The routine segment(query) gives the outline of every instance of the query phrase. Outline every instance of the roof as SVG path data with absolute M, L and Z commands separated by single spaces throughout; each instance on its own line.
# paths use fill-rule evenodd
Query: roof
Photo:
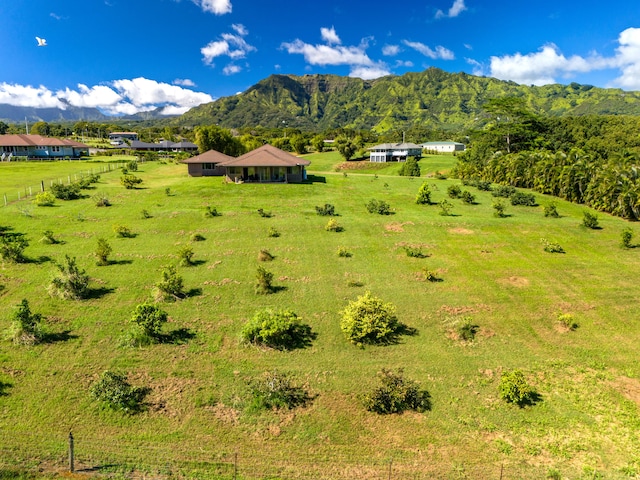
M 69 146 L 79 148 L 89 148 L 88 146 L 82 143 L 70 140 L 51 137 L 45 137 L 40 135 L 26 134 L 10 134 L 8 135 L 0 135 L 0 146 L 14 147 L 17 146 L 25 147 L 34 146 Z
M 182 163 L 189 164 L 216 163 L 221 163 L 229 161 L 234 160 L 234 157 L 225 154 L 214 150 L 210 150 L 201 154 L 182 161 Z
M 384 149 L 384 150 L 407 149 L 421 149 L 422 147 L 413 143 L 385 143 L 368 148 L 368 150 L 380 150 Z
M 432 142 L 428 142 L 421 144 L 424 146 L 443 145 L 464 145 L 463 143 L 451 141 L 436 141 Z
M 310 165 L 310 161 L 293 155 L 268 144 L 266 144 L 239 157 L 223 163 L 222 165 L 226 167 L 266 167 L 270 166 L 277 167 L 287 167 L 303 165 L 304 166 Z

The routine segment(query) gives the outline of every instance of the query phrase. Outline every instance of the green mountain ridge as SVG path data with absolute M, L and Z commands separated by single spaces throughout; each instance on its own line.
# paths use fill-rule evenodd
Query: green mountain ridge
M 489 99 L 503 97 L 519 97 L 524 99 L 533 112 L 543 115 L 557 116 L 572 115 L 640 115 L 640 92 L 630 92 L 619 89 L 607 89 L 573 83 L 568 85 L 554 84 L 537 87 L 462 73 L 449 73 L 436 68 L 430 68 L 422 72 L 408 73 L 401 76 L 388 76 L 369 81 L 334 75 L 272 75 L 241 93 L 198 106 L 170 122 L 175 125 L 188 126 L 215 124 L 228 128 L 255 126 L 274 128 L 286 126 L 308 130 L 321 130 L 338 128 L 371 129 L 379 132 L 418 125 L 452 131 L 481 127 L 489 120 L 482 108 Z

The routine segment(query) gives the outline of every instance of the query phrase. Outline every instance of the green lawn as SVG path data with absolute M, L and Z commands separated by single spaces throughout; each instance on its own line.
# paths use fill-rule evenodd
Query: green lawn
M 477 196 L 475 206 L 451 198 L 453 216 L 438 215 L 448 186 L 459 181 L 334 173 L 335 158 L 310 156 L 314 183 L 282 185 L 224 184 L 220 178 L 189 178 L 184 165 L 147 163 L 135 174 L 144 180 L 139 190 L 124 190 L 115 171 L 106 173 L 84 199 L 39 208 L 24 200 L 0 208 L 0 225 L 28 236 L 27 264 L 0 264 L 0 330 L 6 332 L 13 307 L 26 297 L 33 310 L 46 316 L 55 341 L 32 347 L 0 343 L 0 472 L 18 470 L 56 472 L 65 469 L 66 437 L 73 430 L 79 466 L 133 477 L 136 470 L 154 477 L 233 478 L 236 460 L 239 478 L 389 478 L 462 478 L 499 478 L 502 467 L 506 478 L 543 478 L 557 471 L 564 478 L 631 478 L 640 471 L 638 327 L 637 297 L 640 267 L 640 248 L 621 249 L 620 231 L 630 225 L 638 242 L 640 227 L 600 213 L 600 230 L 581 228 L 583 207 L 558 200 L 559 219 L 544 218 L 541 207 L 507 207 L 508 218 L 494 218 L 490 193 L 463 186 Z M 178 268 L 190 297 L 161 306 L 171 315 L 166 332 L 184 329 L 193 339 L 141 348 L 121 347 L 134 306 L 149 300 L 164 265 L 177 264 L 179 248 L 191 243 L 197 265 Z M 397 306 L 398 319 L 418 332 L 394 345 L 360 349 L 348 343 L 339 329 L 339 310 L 366 290 Z M 318 335 L 310 347 L 287 352 L 243 346 L 238 339 L 243 324 L 259 308 L 293 309 Z M 400 368 L 433 396 L 430 412 L 380 416 L 363 409 L 358 396 L 374 386 L 381 368 Z M 289 372 L 316 397 L 309 406 L 294 411 L 248 412 L 247 381 L 273 369 Z M 103 408 L 89 396 L 89 387 L 106 368 L 127 373 L 132 384 L 152 388 L 147 411 L 131 416 Z M 70 302 L 48 297 L 46 288 L 64 254 L 74 256 L 92 278 L 92 298 Z M 498 396 L 500 373 L 520 368 L 541 398 L 535 405 L 521 408 L 504 403 Z M 476 341 L 466 345 L 454 339 L 447 326 L 467 316 L 480 327 Z M 2 186 L 34 183 L 24 164 L 0 165 Z M 277 294 L 255 295 L 254 280 L 259 264 L 274 274 Z M 316 216 L 315 205 L 334 204 L 343 232 L 326 232 L 327 217 Z M 98 267 L 93 253 L 101 236 L 113 246 L 112 265 Z M 454 157 L 440 156 L 420 160 L 424 173 L 450 170 Z M 364 206 L 371 198 L 389 202 L 393 215 L 368 214 Z M 433 206 L 415 205 L 415 195 L 424 180 L 431 186 Z M 580 327 L 566 332 L 556 322 L 558 313 L 572 313 Z M 561 244 L 566 254 L 544 253 L 541 238 Z M 50 229 L 62 243 L 48 246 L 37 241 Z M 421 248 L 428 258 L 409 258 L 403 249 L 407 245 Z M 129 226 L 134 238 L 115 238 L 114 225 Z M 105 193 L 113 206 L 96 208 L 91 196 Z M 256 260 L 261 249 L 268 249 L 276 258 L 268 264 Z M 426 282 L 423 268 L 436 271 L 442 282 Z M 59 163 L 55 175 L 72 175 L 76 170 Z M 205 206 L 215 206 L 222 216 L 204 218 Z M 346 247 L 354 256 L 338 258 L 338 247 Z M 258 216 L 258 208 L 273 212 L 271 219 Z M 271 226 L 282 234 L 275 239 L 266 235 Z M 205 241 L 190 242 L 193 233 L 204 235 Z M 552 199 L 537 194 L 541 206 Z

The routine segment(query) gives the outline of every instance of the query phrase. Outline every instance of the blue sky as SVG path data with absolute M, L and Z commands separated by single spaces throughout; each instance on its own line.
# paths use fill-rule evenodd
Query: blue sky
M 437 67 L 450 72 L 464 72 L 537 85 L 572 82 L 640 91 L 640 7 L 633 0 L 566 0 L 528 2 L 496 0 L 404 0 L 400 2 L 349 0 L 315 2 L 272 0 L 2 0 L 0 12 L 0 103 L 39 107 L 63 107 L 67 104 L 96 108 L 113 115 L 130 114 L 163 106 L 167 114 L 180 114 L 194 106 L 243 91 L 271 74 L 334 74 L 369 79 Z M 46 45 L 39 46 L 36 37 L 46 40 Z

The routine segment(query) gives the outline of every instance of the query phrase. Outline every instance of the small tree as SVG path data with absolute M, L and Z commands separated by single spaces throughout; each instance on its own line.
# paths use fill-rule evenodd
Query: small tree
M 265 249 L 261 249 L 258 255 L 258 260 L 262 262 L 273 261 L 274 257 L 269 251 Z
M 340 312 L 341 318 L 340 328 L 349 341 L 354 344 L 360 346 L 367 344 L 381 344 L 390 343 L 402 328 L 395 314 L 395 306 L 389 303 L 384 303 L 381 299 L 372 296 L 371 292 L 367 292 L 348 304 L 346 308 Z
M 211 218 L 219 216 L 221 216 L 221 213 L 217 211 L 217 208 L 212 206 L 206 206 L 205 208 L 204 217 L 207 218 Z
M 65 261 L 56 265 L 58 271 L 58 275 L 54 277 L 48 287 L 48 291 L 51 296 L 56 296 L 63 299 L 85 299 L 89 291 L 88 287 L 90 279 L 84 270 L 77 266 L 75 257 L 70 257 L 65 254 Z
M 113 225 L 113 230 L 117 237 L 122 238 L 131 238 L 135 236 L 130 229 L 130 228 L 124 225 Z
M 180 266 L 190 266 L 194 265 L 193 256 L 194 256 L 194 252 L 192 247 L 188 245 L 184 245 L 186 246 L 181 247 L 178 252 L 178 256 L 180 261 Z
M 241 337 L 244 342 L 265 346 L 281 350 L 288 350 L 305 346 L 313 336 L 309 325 L 303 324 L 295 313 L 289 310 L 272 311 L 268 309 L 256 312 L 251 320 L 246 323 L 241 332 Z
M 462 192 L 460 197 L 463 203 L 468 204 L 470 205 L 475 203 L 475 196 L 468 191 L 464 190 Z
M 55 238 L 53 231 L 49 230 L 47 230 L 43 232 L 43 237 L 40 239 L 40 243 L 52 245 L 50 244 L 57 244 L 61 242 L 59 240 Z
M 175 265 L 169 265 L 164 267 L 161 273 L 162 279 L 155 284 L 156 292 L 156 297 L 165 301 L 172 301 L 185 297 L 183 282 L 183 278 L 178 274 Z
M 423 205 L 427 205 L 431 204 L 431 191 L 429 186 L 427 182 L 424 182 L 419 189 L 418 193 L 416 197 L 416 204 Z
M 112 252 L 112 248 L 106 239 L 102 238 L 98 238 L 97 243 L 97 247 L 94 255 L 98 258 L 97 265 L 102 266 L 109 265 L 109 261 L 108 257 Z
M 338 223 L 335 219 L 331 218 L 325 226 L 325 231 L 341 232 L 345 229 L 344 228 L 338 224 Z
M 499 393 L 501 398 L 510 403 L 514 403 L 522 407 L 533 400 L 534 391 L 527 381 L 522 371 L 518 370 L 502 372 L 499 388 Z
M 274 227 L 270 227 L 267 234 L 269 238 L 270 237 L 275 238 L 280 237 L 280 232 Z
M 451 214 L 451 210 L 453 206 L 450 202 L 445 199 L 444 199 L 438 204 L 441 210 L 440 209 L 439 215 L 444 216 L 450 216 Z
M 257 270 L 256 276 L 255 293 L 258 294 L 270 294 L 274 292 L 274 288 L 272 284 L 273 278 L 273 274 L 260 265 Z
M 139 327 L 143 335 L 156 339 L 160 337 L 163 324 L 167 322 L 168 314 L 155 305 L 147 303 L 136 305 L 130 321 Z
M 0 258 L 7 261 L 15 263 L 22 263 L 26 261 L 26 257 L 24 255 L 24 250 L 29 244 L 29 243 L 23 234 L 9 234 L 1 235 L 0 233 Z
M 591 229 L 595 229 L 599 228 L 599 226 L 598 215 L 585 210 L 584 212 L 583 210 L 583 219 L 582 223 L 584 227 Z
M 250 380 L 249 385 L 252 397 L 252 408 L 257 410 L 266 409 L 292 409 L 297 407 L 306 405 L 312 399 L 305 387 L 294 384 L 288 374 L 274 371 L 264 373 L 261 378 Z
M 415 157 L 408 157 L 405 161 L 400 168 L 399 173 L 400 176 L 420 177 L 421 173 L 420 166 L 417 161 Z
M 42 315 L 38 313 L 32 313 L 27 300 L 23 299 L 20 304 L 16 306 L 11 318 L 12 322 L 7 336 L 16 344 L 25 345 L 33 345 L 40 342 L 43 338 L 45 334 L 42 322 Z
M 451 198 L 459 198 L 461 194 L 461 189 L 459 185 L 450 185 L 447 189 L 448 196 Z
M 142 183 L 142 179 L 132 174 L 126 174 L 122 176 L 121 175 L 120 181 L 123 186 L 127 189 L 133 189 L 137 188 L 138 185 Z
M 494 217 L 501 218 L 502 218 L 506 217 L 505 210 L 506 210 L 506 206 L 504 202 L 500 200 L 496 200 L 492 203 L 492 207 L 494 210 L 494 214 L 493 212 Z
M 627 227 L 621 231 L 621 245 L 625 248 L 632 248 L 633 231 L 631 228 Z
M 369 393 L 363 395 L 362 400 L 364 405 L 367 410 L 380 414 L 386 414 L 401 413 L 407 410 L 413 410 L 419 412 L 424 412 L 431 409 L 431 396 L 427 391 L 419 389 L 419 384 L 412 380 L 406 379 L 403 374 L 403 370 L 399 369 L 396 374 L 392 370 L 383 369 L 377 374 L 381 384 Z
M 148 395 L 151 389 L 143 387 L 134 387 L 128 381 L 126 375 L 107 370 L 100 377 L 90 388 L 91 395 L 96 399 L 102 402 L 111 409 L 119 410 L 132 414 L 142 410 L 144 398 Z
M 512 205 L 533 206 L 537 206 L 536 198 L 534 194 L 521 192 L 514 192 L 510 197 L 510 201 Z
M 56 198 L 51 192 L 44 191 L 46 192 L 41 192 L 37 194 L 35 199 L 33 203 L 38 206 L 52 206 L 55 204 Z
M 559 214 L 557 210 L 557 206 L 556 202 L 550 202 L 549 204 L 544 206 L 544 216 L 546 217 L 555 218 L 559 218 Z
M 372 199 L 365 205 L 369 213 L 376 213 L 380 215 L 387 215 L 391 214 L 390 206 L 386 201 L 380 200 Z
M 326 203 L 324 206 L 315 206 L 315 208 L 317 215 L 324 216 L 334 216 L 336 215 L 334 206 Z

